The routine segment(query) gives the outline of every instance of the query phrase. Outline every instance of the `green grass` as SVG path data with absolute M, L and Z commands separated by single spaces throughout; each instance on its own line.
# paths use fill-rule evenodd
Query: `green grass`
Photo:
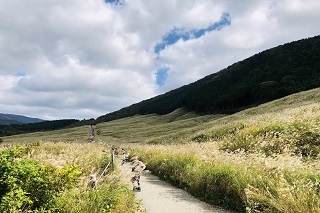
M 315 89 L 287 97 L 230 115 L 205 115 L 201 116 L 193 112 L 186 112 L 181 109 L 164 116 L 154 114 L 148 115 L 139 115 L 99 124 L 95 126 L 97 134 L 92 144 L 85 143 L 89 135 L 90 127 L 86 126 L 54 131 L 3 137 L 0 148 L 12 144 L 31 143 L 44 140 L 44 145 L 29 154 L 37 159 L 53 165 L 59 166 L 69 163 L 77 163 L 86 175 L 99 168 L 103 161 L 101 157 L 110 151 L 106 147 L 113 145 L 130 149 L 132 154 L 138 154 L 147 164 L 147 168 L 165 180 L 186 190 L 209 203 L 220 205 L 233 210 L 252 212 L 320 212 L 319 196 L 320 170 L 319 156 L 320 132 L 320 89 Z M 74 201 L 64 200 L 61 204 L 67 206 Z M 74 195 L 74 199 L 80 199 L 77 190 Z
M 138 212 L 139 204 L 134 195 L 127 185 L 121 184 L 118 175 L 109 169 L 107 175 L 101 177 L 98 184 L 98 189 L 92 189 L 90 179 L 90 174 L 96 174 L 100 177 L 99 172 L 110 162 L 111 156 L 110 151 L 112 147 L 106 144 L 51 142 L 39 142 L 23 144 L 21 143 L 16 143 L 10 146 L 0 146 L 0 157 L 1 161 L 0 172 L 1 176 L 0 181 L 0 211 L 13 213 L 24 212 L 110 212 L 114 213 L 121 212 Z M 16 157 L 16 159 L 10 159 L 6 153 L 13 153 L 16 149 L 21 150 Z

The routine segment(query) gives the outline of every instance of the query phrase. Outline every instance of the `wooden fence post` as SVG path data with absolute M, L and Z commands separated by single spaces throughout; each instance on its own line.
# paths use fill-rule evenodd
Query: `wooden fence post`
M 113 172 L 114 170 L 114 151 L 112 151 L 111 156 L 111 166 Z

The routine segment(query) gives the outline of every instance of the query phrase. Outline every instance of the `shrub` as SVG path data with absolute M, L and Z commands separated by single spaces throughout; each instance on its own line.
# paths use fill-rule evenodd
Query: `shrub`
M 195 165 L 197 161 L 195 157 L 194 156 L 182 155 L 168 155 L 164 154 L 162 155 L 158 155 L 153 158 L 149 163 L 148 161 L 148 169 L 149 169 L 153 172 L 158 175 L 160 179 L 165 180 L 170 183 L 181 188 L 187 188 L 189 187 L 187 179 L 188 179 L 189 175 L 189 169 L 191 169 Z
M 245 197 L 244 190 L 246 186 L 246 181 L 244 177 L 244 172 L 232 165 L 224 164 L 214 164 L 200 163 L 199 161 L 199 165 L 192 173 L 192 177 L 189 176 L 190 184 L 189 192 L 211 204 L 222 206 L 226 208 L 236 210 L 242 212 L 245 208 Z
M 231 137 L 233 136 L 241 130 L 245 128 L 245 125 L 241 123 L 231 126 L 220 128 L 211 132 L 209 133 L 211 134 L 201 134 L 197 135 L 192 138 L 192 141 L 197 142 L 205 142 L 210 140 L 211 139 L 216 140 L 221 139 L 225 137 Z
M 255 138 L 251 135 L 245 135 L 240 134 L 230 138 L 223 140 L 220 146 L 220 149 L 229 152 L 241 152 L 252 153 L 256 151 L 257 142 L 256 142 Z
M 39 209 L 50 209 L 54 204 L 54 198 L 62 191 L 73 186 L 78 180 L 79 175 L 81 173 L 76 165 L 67 165 L 63 168 L 59 169 L 43 164 L 31 159 L 25 159 L 21 158 L 24 153 L 22 148 L 14 148 L 13 149 L 5 150 L 0 153 L 0 212 L 25 211 L 29 211 Z
M 229 137 L 234 135 L 246 127 L 243 123 L 241 123 L 231 126 L 224 127 L 216 130 L 212 132 L 211 133 L 210 138 L 215 139 L 220 139 L 224 137 Z
M 268 135 L 272 135 L 274 137 L 278 137 L 279 134 L 284 133 L 290 132 L 291 130 L 290 126 L 288 126 L 281 124 L 276 123 L 262 128 L 256 129 L 253 132 L 252 130 L 252 134 L 255 136 L 259 136 L 258 135 L 266 137 Z
M 250 186 L 246 189 L 247 203 L 247 212 L 320 212 L 319 181 L 319 174 L 304 174 L 304 172 L 295 173 L 284 171 L 275 170 L 268 173 L 262 186 Z
M 57 196 L 56 203 L 55 212 L 64 213 L 70 213 L 87 212 L 94 213 L 107 212 L 118 213 L 122 212 L 133 213 L 137 212 L 139 204 L 135 200 L 135 195 L 127 186 L 121 185 L 116 182 L 110 181 L 112 182 L 102 182 L 99 186 L 98 190 L 87 188 L 73 189 L 66 191 L 58 197 Z
M 211 138 L 207 135 L 205 134 L 201 134 L 196 136 L 195 135 L 192 139 L 192 141 L 201 143 L 199 142 L 205 142 L 209 140 Z
M 267 156 L 273 156 L 275 154 L 283 154 L 286 149 L 288 145 L 282 141 L 280 140 L 268 140 L 268 141 L 262 144 L 260 144 L 260 148 L 262 152 L 263 153 Z
M 295 154 L 300 155 L 300 154 L 304 157 L 317 157 L 320 152 L 320 134 L 309 131 L 302 133 L 298 138 L 297 142 L 295 144 L 296 147 L 294 151 Z

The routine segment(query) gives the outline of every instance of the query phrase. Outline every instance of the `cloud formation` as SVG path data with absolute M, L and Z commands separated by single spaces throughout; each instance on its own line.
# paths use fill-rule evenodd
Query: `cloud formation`
M 288 42 L 320 34 L 320 27 L 317 22 L 320 18 L 320 2 L 316 0 L 268 0 L 260 1 L 190 0 L 164 0 L 160 1 L 140 0 L 89 0 L 85 1 L 71 0 L 59 1 L 49 0 L 45 1 L 37 0 L 23 1 L 11 0 L 2 2 L 0 8 L 0 112 L 5 113 L 18 114 L 45 119 L 75 118 L 80 119 L 96 117 L 119 109 L 190 83 L 264 50 Z
M 184 41 L 187 41 L 191 39 L 197 39 L 204 35 L 206 32 L 210 32 L 214 30 L 219 30 L 226 26 L 231 24 L 230 17 L 230 15 L 226 13 L 223 13 L 221 18 L 219 21 L 212 24 L 206 28 L 198 29 L 193 29 L 189 31 L 185 31 L 184 29 L 175 28 L 168 33 L 167 35 L 163 36 L 162 41 L 161 43 L 156 44 L 154 52 L 158 53 L 163 50 L 169 45 L 173 45 L 174 44 L 181 39 Z

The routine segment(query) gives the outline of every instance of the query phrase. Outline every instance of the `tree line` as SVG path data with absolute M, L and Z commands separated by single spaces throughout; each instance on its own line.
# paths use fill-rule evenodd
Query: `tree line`
M 45 121 L 37 123 L 19 124 L 4 125 L 0 125 L 0 136 L 7 136 L 20 134 L 33 132 L 42 131 L 50 131 L 65 128 L 77 122 L 79 122 L 79 120 L 73 119 L 62 119 L 64 120 Z

